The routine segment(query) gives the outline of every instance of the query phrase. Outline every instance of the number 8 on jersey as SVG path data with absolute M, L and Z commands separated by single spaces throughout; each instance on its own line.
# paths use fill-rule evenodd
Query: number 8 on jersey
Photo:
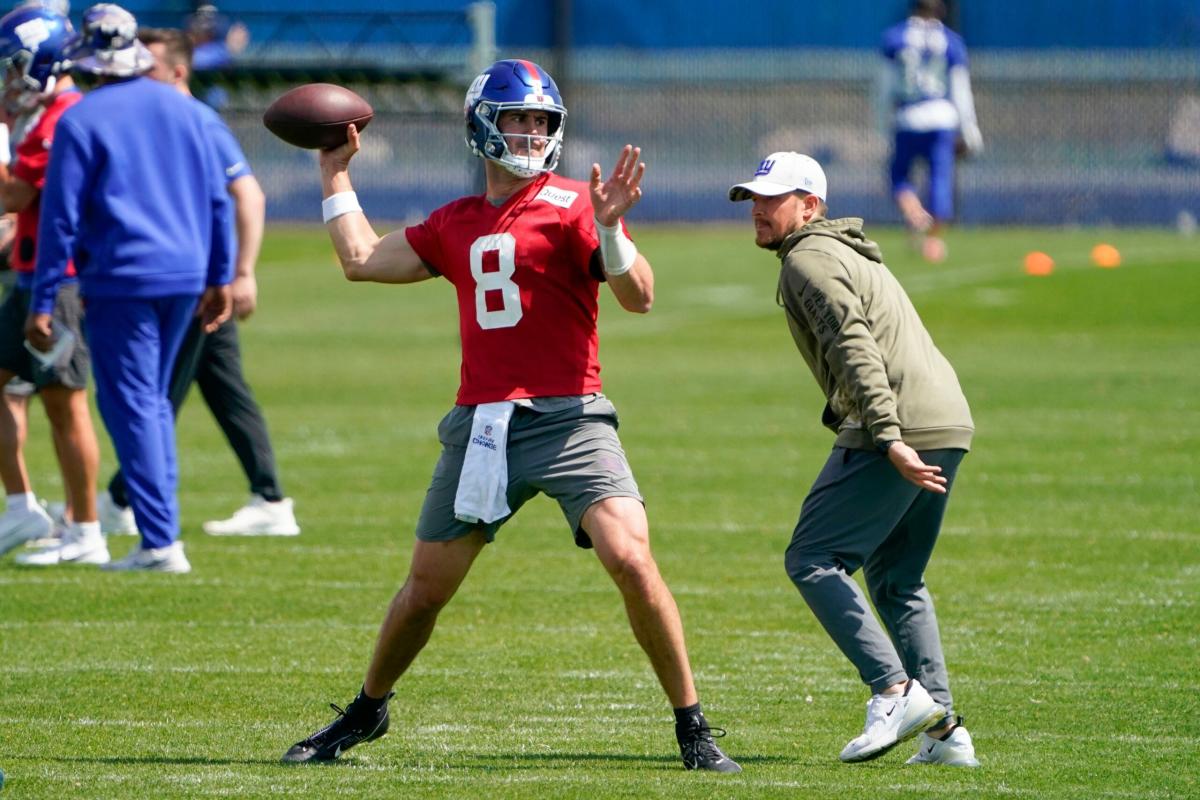
M 523 314 L 519 288 L 512 280 L 516 267 L 515 259 L 516 243 L 512 234 L 506 232 L 483 236 L 475 240 L 470 251 L 470 270 L 476 282 L 475 298 L 476 318 L 481 328 L 486 330 L 513 327 L 521 320 Z M 504 299 L 501 309 L 488 310 L 488 292 L 497 293 Z M 495 253 L 499 269 L 494 271 L 485 271 L 485 255 L 489 253 Z

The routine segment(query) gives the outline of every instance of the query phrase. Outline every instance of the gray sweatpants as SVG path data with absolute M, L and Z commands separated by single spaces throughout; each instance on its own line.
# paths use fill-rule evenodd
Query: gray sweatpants
M 910 677 L 917 678 L 935 700 L 953 714 L 952 702 L 933 602 L 924 584 L 924 572 L 936 543 L 949 494 L 926 492 L 903 478 L 886 457 L 875 452 L 835 447 L 805 501 L 785 558 L 786 570 L 817 618 L 874 693 Z M 949 490 L 965 451 L 958 449 L 920 451 L 924 462 L 941 466 Z M 887 635 L 871 611 L 857 583 L 850 576 L 862 566 L 874 606 L 887 629 Z

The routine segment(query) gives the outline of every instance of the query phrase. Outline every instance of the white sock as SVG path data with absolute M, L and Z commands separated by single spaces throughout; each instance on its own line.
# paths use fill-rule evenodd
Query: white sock
M 6 511 L 11 512 L 31 512 L 36 502 L 36 496 L 31 492 L 12 494 L 6 495 Z
M 89 522 L 76 522 L 71 524 L 76 528 L 80 538 L 97 538 L 102 535 L 99 521 L 91 521 Z

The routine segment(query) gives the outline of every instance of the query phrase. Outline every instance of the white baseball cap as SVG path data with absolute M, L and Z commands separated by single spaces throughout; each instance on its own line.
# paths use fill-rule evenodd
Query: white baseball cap
M 827 198 L 827 182 L 825 174 L 819 163 L 809 156 L 790 151 L 771 153 L 760 162 L 751 181 L 735 185 L 729 189 L 729 200 L 740 201 L 751 199 L 753 195 L 776 196 L 795 191 L 802 191 L 816 196 L 824 202 Z

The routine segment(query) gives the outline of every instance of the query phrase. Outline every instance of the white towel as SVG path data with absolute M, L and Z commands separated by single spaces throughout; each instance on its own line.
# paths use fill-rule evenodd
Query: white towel
M 25 348 L 44 369 L 48 370 L 54 366 L 60 359 L 64 359 L 64 354 L 69 354 L 74 349 L 75 341 L 75 336 L 69 329 L 59 328 L 54 331 L 55 337 L 49 351 L 40 351 L 33 347 L 27 339 L 23 342 Z
M 477 405 L 454 503 L 454 518 L 469 523 L 489 523 L 511 514 L 506 497 L 508 480 L 507 457 L 506 451 L 509 425 L 515 406 L 510 400 Z

